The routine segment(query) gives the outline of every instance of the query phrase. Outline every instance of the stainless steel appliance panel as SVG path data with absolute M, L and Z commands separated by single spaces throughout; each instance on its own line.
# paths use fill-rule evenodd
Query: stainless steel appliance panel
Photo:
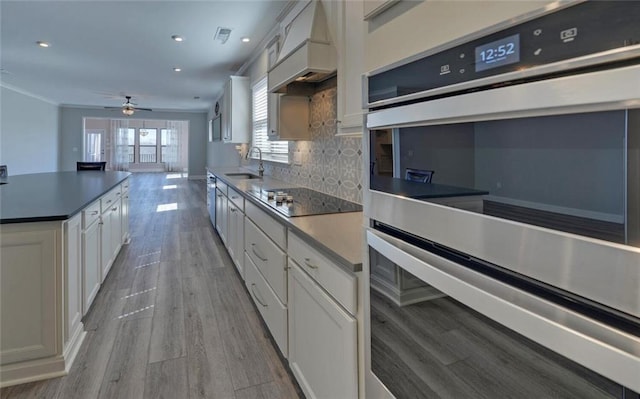
M 640 390 L 640 337 L 620 331 L 481 274 L 383 233 L 368 229 L 367 240 L 370 247 L 419 279 L 442 292 L 442 296 L 398 306 L 382 292 L 371 290 L 370 299 L 370 350 L 368 358 L 374 373 L 367 378 L 380 378 L 393 393 L 400 397 L 470 397 L 484 393 L 505 397 L 559 397 L 622 397 L 623 388 L 599 378 L 596 373 L 636 391 Z M 556 356 L 553 351 L 583 366 L 574 365 Z M 500 326 L 484 321 L 484 317 L 497 321 Z M 414 339 L 417 344 L 406 348 Z M 392 374 L 404 372 L 404 377 Z M 606 395 L 607 390 L 613 391 L 611 396 Z
M 375 191 L 371 191 L 367 197 L 368 202 L 365 206 L 366 217 L 394 226 L 416 235 L 541 281 L 635 316 L 640 318 L 640 249 L 524 224 L 452 208 L 446 206 Z

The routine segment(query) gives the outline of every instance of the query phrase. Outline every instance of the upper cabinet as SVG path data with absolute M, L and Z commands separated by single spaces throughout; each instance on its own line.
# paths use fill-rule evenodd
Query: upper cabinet
M 251 109 L 250 78 L 241 76 L 231 76 L 225 85 L 222 103 L 222 138 L 225 143 L 246 143 L 250 141 L 251 133 Z
M 354 135 L 362 133 L 363 123 L 362 92 L 362 76 L 365 71 L 364 64 L 364 51 L 365 35 L 364 10 L 362 1 L 346 1 L 342 2 L 328 1 L 323 1 L 328 20 L 328 24 L 337 52 L 338 63 L 337 68 L 337 117 L 338 135 Z

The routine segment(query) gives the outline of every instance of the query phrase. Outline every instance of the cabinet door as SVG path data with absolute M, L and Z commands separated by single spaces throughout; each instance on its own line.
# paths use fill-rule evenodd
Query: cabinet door
M 122 243 L 122 213 L 121 200 L 122 199 L 118 198 L 111 207 L 110 220 L 111 218 L 111 243 L 110 247 L 112 252 L 112 262 L 115 260 L 120 250 Z
M 216 229 L 222 240 L 226 246 L 227 240 L 227 218 L 228 220 L 227 211 L 227 198 L 221 191 L 216 189 Z
M 66 308 L 64 337 L 65 347 L 69 344 L 72 339 L 77 336 L 82 329 L 81 319 L 82 315 L 82 270 L 81 266 L 82 258 L 82 240 L 81 215 L 79 212 L 76 216 L 65 222 L 65 279 L 66 283 L 65 290 L 66 299 L 65 297 Z
M 364 49 L 365 27 L 363 20 L 363 11 L 362 2 L 352 1 L 340 2 L 338 13 L 338 36 L 342 44 L 338 51 L 338 85 L 337 106 L 338 134 L 361 134 L 363 121 L 362 96 L 362 76 L 364 72 Z
M 95 222 L 82 233 L 83 263 L 83 315 L 87 313 L 100 287 L 101 279 L 100 229 L 100 223 Z
M 307 398 L 358 398 L 357 377 L 357 321 L 328 296 L 295 262 L 290 261 L 289 296 L 289 355 L 290 367 Z
M 101 283 L 105 279 L 112 262 L 111 239 L 111 222 L 110 213 L 111 213 L 110 208 L 102 214 L 99 222 L 100 224 L 100 238 L 101 268 Z
M 2 327 L 2 339 L 0 343 L 0 364 L 4 365 L 28 360 L 42 358 L 55 355 L 60 341 L 58 322 L 60 315 L 56 305 L 60 302 L 57 282 L 61 258 L 55 255 L 60 250 L 61 230 L 59 225 L 49 228 L 43 224 L 40 231 L 11 231 L 17 228 L 12 225 L 3 225 L 2 238 L 0 242 L 0 323 Z
M 268 93 L 268 127 L 267 134 L 269 140 L 278 140 L 279 126 L 279 103 L 281 94 L 273 93 Z
M 231 139 L 231 95 L 232 97 L 231 88 L 231 82 L 229 79 L 225 84 L 223 93 L 222 104 L 221 126 L 222 130 L 222 140 L 225 142 L 229 142 Z
M 243 254 L 244 250 L 244 215 L 239 208 L 234 205 L 229 199 L 228 202 L 228 211 L 229 209 L 228 218 L 228 250 L 231 257 L 243 280 L 244 280 L 244 258 Z
M 129 191 L 123 193 L 121 203 L 122 212 L 121 215 L 121 230 L 122 236 L 121 243 L 129 243 Z

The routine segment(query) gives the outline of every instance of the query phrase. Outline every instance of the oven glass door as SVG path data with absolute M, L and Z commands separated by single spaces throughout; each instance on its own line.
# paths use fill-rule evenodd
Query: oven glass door
M 572 331 L 568 326 L 581 324 L 571 320 L 574 314 L 560 312 L 556 309 L 545 315 L 545 310 L 536 316 L 531 310 L 544 308 L 535 299 L 520 298 L 517 290 L 484 290 L 482 278 L 474 288 L 464 273 L 456 275 L 445 260 L 439 267 L 436 255 L 420 260 L 421 251 L 405 252 L 399 248 L 397 242 L 389 242 L 370 230 L 367 234 L 370 253 L 370 341 L 369 356 L 371 371 L 393 397 L 401 398 L 639 398 L 632 390 L 558 353 L 563 351 L 584 363 L 592 362 L 617 379 L 638 380 L 632 376 L 640 370 L 639 338 L 614 333 L 610 336 L 612 344 L 636 352 L 618 358 L 605 352 L 615 350 L 586 336 L 585 331 Z M 586 353 L 594 359 L 580 359 Z M 409 271 L 418 271 L 419 277 Z M 544 342 L 547 347 L 535 342 Z

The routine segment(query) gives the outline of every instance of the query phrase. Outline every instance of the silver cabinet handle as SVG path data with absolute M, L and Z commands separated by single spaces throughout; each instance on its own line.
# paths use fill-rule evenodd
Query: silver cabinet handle
M 91 213 L 92 216 L 98 215 L 99 212 L 98 211 L 94 211 L 92 212 Z
M 237 196 L 233 196 L 230 198 L 235 199 L 240 198 Z
M 112 207 L 112 211 L 117 211 L 118 209 L 118 207 L 114 207 L 113 209 Z
M 264 307 L 268 307 L 268 305 L 264 303 L 260 300 L 255 292 L 255 290 L 256 284 L 252 282 L 251 287 L 252 294 L 255 299 L 258 303 Z
M 116 195 L 120 195 L 121 193 L 122 192 L 117 192 Z
M 230 208 L 229 210 L 232 212 L 236 212 L 238 210 L 235 208 Z
M 112 202 L 112 200 L 108 200 L 106 203 L 108 204 Z
M 255 243 L 251 243 L 252 248 L 251 248 L 254 255 L 264 262 L 268 261 L 268 259 L 267 258 L 263 258 L 258 252 L 257 253 L 255 248 L 256 244 Z
M 304 261 L 305 265 L 312 269 L 317 269 L 318 267 L 318 266 L 311 263 L 311 259 L 309 258 L 304 258 Z
M 219 194 L 216 196 L 220 198 L 223 196 L 220 194 Z

